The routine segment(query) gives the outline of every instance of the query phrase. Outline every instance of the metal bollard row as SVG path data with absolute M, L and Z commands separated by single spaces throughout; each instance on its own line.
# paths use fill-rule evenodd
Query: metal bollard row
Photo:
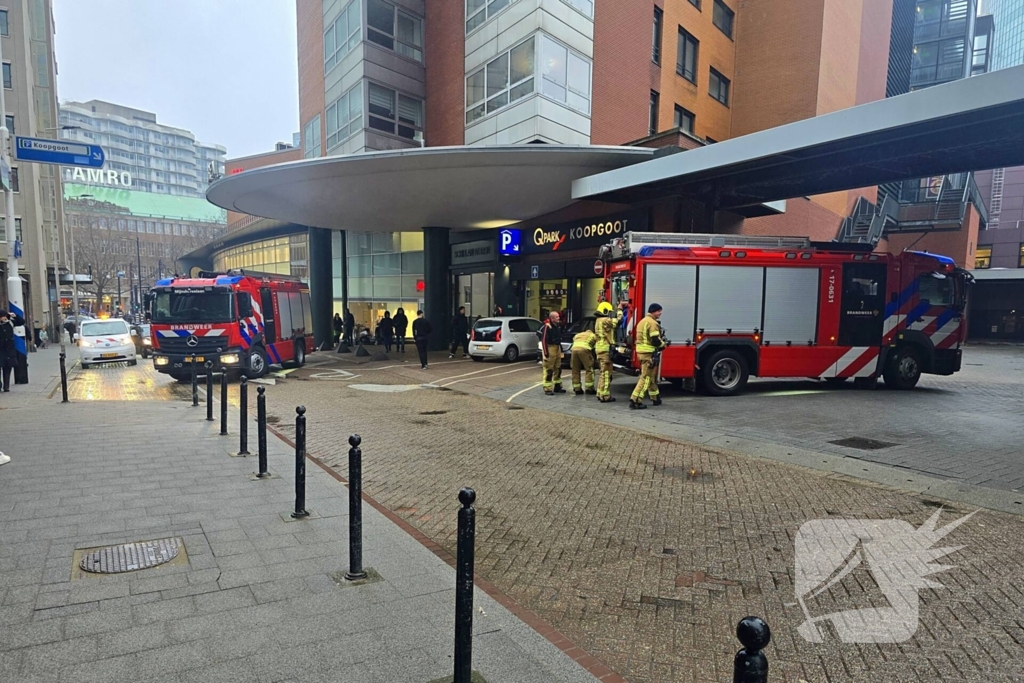
M 227 373 L 223 371 L 221 373 L 221 418 L 220 435 L 228 435 L 228 416 L 228 392 Z
M 214 421 L 213 412 L 213 384 L 212 361 L 205 361 L 206 375 L 206 408 L 207 410 L 206 421 Z
M 247 449 L 248 435 L 247 423 L 248 395 L 248 381 L 244 374 L 241 378 L 239 387 L 240 409 L 239 440 L 239 448 L 238 455 L 243 456 L 251 455 Z
M 758 617 L 746 617 L 740 621 L 737 627 L 737 636 L 744 648 L 735 655 L 734 666 L 733 683 L 768 683 L 768 673 L 769 667 L 767 659 L 762 650 L 771 642 L 771 635 L 769 625 Z
M 267 456 L 267 424 L 265 387 L 258 387 L 257 392 L 257 414 L 258 462 L 259 470 L 257 477 L 262 479 L 270 476 L 268 471 Z
M 367 577 L 362 565 L 362 487 L 361 483 L 362 467 L 361 437 L 357 434 L 349 436 L 349 482 L 349 546 L 350 568 L 345 578 L 349 580 L 363 579 Z
M 295 425 L 295 508 L 291 516 L 295 518 L 301 518 L 309 516 L 309 512 L 305 508 L 305 471 L 306 429 L 305 406 L 300 406 L 296 408 L 297 415 Z
M 69 403 L 67 382 L 66 359 L 66 353 L 62 350 L 59 357 L 62 393 L 62 403 Z

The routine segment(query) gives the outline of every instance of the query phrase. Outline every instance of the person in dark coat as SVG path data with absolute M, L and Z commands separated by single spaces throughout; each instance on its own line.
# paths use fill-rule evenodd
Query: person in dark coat
M 385 352 L 390 352 L 394 339 L 395 330 L 394 329 L 394 322 L 389 311 L 385 311 L 383 319 L 380 322 L 381 341 L 385 347 Z
M 11 373 L 17 362 L 17 353 L 15 327 L 25 325 L 24 319 L 17 315 L 11 315 L 5 310 L 0 310 L 0 386 L 3 392 L 9 392 Z
M 337 345 L 341 337 L 343 330 L 343 322 L 340 315 L 336 311 L 332 321 L 332 325 L 334 333 L 333 340 L 334 344 Z
M 420 309 L 417 313 L 417 317 L 412 324 L 412 333 L 421 364 L 422 369 L 426 370 L 428 366 L 427 351 L 429 340 L 433 330 L 431 323 L 424 316 L 424 312 Z
M 465 312 L 465 306 L 460 306 L 457 313 L 452 319 L 451 326 L 451 333 L 452 335 L 449 358 L 454 358 L 457 348 L 461 345 L 463 349 L 463 358 L 468 358 L 469 322 Z
M 346 308 L 343 321 L 344 323 L 344 338 L 350 344 L 354 342 L 353 335 L 355 324 L 354 316 L 350 310 Z
M 408 328 L 408 319 L 404 312 L 403 308 L 399 307 L 396 311 L 393 321 L 395 338 L 396 352 L 405 353 L 405 338 Z

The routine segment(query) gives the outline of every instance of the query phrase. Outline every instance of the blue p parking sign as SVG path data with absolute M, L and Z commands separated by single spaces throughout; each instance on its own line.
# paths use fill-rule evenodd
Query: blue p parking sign
M 499 231 L 499 254 L 505 256 L 516 256 L 520 254 L 521 247 L 520 236 L 520 231 L 516 229 L 503 229 Z

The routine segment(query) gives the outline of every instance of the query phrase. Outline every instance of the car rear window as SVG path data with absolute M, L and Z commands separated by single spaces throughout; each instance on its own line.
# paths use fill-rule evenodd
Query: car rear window
M 500 320 L 488 319 L 481 319 L 476 322 L 474 326 L 474 339 L 478 341 L 496 341 L 498 332 L 502 329 L 502 323 Z
M 127 324 L 122 320 L 112 321 L 93 322 L 82 324 L 81 335 L 86 336 L 119 335 L 128 333 Z

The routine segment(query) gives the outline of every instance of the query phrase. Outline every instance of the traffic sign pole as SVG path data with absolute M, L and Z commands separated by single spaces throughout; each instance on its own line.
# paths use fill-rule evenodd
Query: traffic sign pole
M 7 289 L 8 295 L 8 308 L 10 313 L 25 319 L 25 311 L 21 278 L 19 272 L 20 245 L 18 241 L 14 217 L 13 192 L 10 187 L 5 187 L 5 224 L 8 253 L 7 265 L 8 269 Z M 21 325 L 14 328 L 15 336 L 14 342 L 17 354 L 15 369 L 15 384 L 28 383 L 27 362 L 27 348 L 25 327 Z M 10 131 L 6 128 L 6 116 L 0 127 L 0 159 L 10 167 L 9 149 Z M 4 92 L 0 87 L 0 111 L 6 111 Z M 0 49 L 0 60 L 2 60 L 2 49 Z

